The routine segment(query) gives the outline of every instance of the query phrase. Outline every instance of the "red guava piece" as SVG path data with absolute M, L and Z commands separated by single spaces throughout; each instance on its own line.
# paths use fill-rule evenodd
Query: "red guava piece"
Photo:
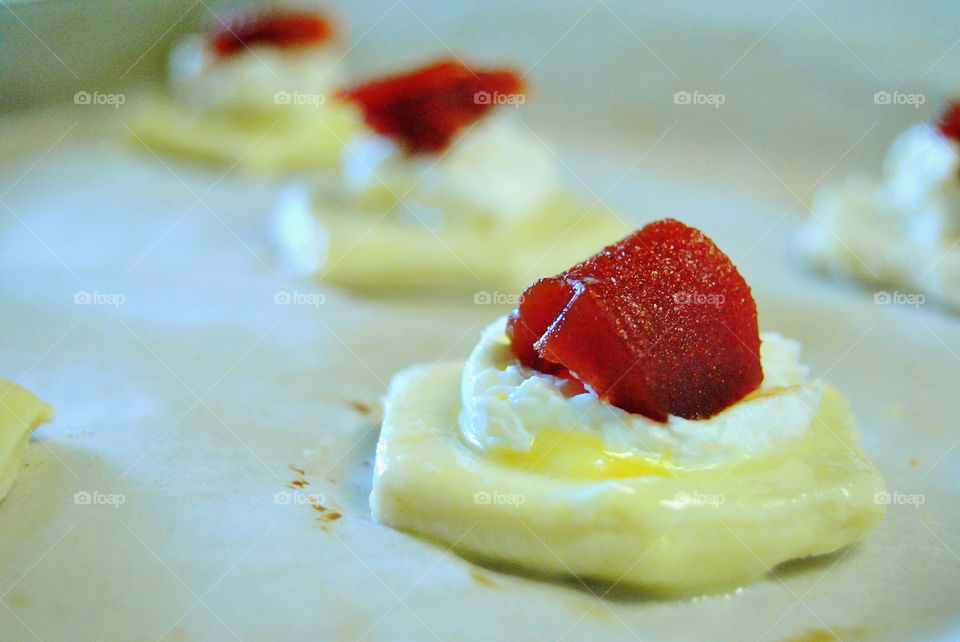
M 323 44 L 336 33 L 332 23 L 317 13 L 265 11 L 257 11 L 237 14 L 224 24 L 220 24 L 211 36 L 211 43 L 218 57 L 228 57 L 244 51 L 248 48 L 259 45 L 267 45 L 282 49 L 295 49 Z
M 538 280 L 523 293 L 519 306 L 510 314 L 507 331 L 514 354 L 528 367 L 556 376 L 572 375 L 612 405 L 664 422 L 671 415 L 692 419 L 705 419 L 728 407 L 759 386 L 763 378 L 759 354 L 760 343 L 755 302 L 749 287 L 728 257 L 702 232 L 670 218 L 648 225 L 557 276 Z
M 941 104 L 938 113 L 937 125 L 942 134 L 956 141 L 960 142 L 960 101 L 948 101 Z
M 493 108 L 508 98 L 522 95 L 523 83 L 517 74 L 508 70 L 477 70 L 453 60 L 436 63 L 411 72 L 379 79 L 340 92 L 340 97 L 355 103 L 361 108 L 367 125 L 379 134 L 392 138 L 410 154 L 442 152 L 461 129 L 473 123 Z

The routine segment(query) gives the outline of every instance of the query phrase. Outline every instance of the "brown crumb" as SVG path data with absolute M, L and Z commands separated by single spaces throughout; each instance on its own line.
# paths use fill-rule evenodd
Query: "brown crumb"
M 482 585 L 492 588 L 499 588 L 500 585 L 494 582 L 486 576 L 477 572 L 475 569 L 470 569 L 470 576 L 473 580 Z
M 910 458 L 909 463 L 910 467 L 914 468 L 918 467 L 920 463 L 920 459 L 918 458 Z
M 341 513 L 333 511 L 328 512 L 329 509 L 319 504 L 313 504 L 314 509 L 321 513 L 321 516 L 317 517 L 317 521 L 325 522 L 326 523 L 338 520 L 344 516 Z
M 305 476 L 305 471 L 290 464 L 289 467 L 292 471 L 296 472 L 297 474 L 301 476 Z
M 367 404 L 357 401 L 350 401 L 349 403 L 352 408 L 358 412 L 362 414 L 369 414 L 371 411 L 371 407 Z
M 312 508 L 322 514 L 316 518 L 319 521 L 328 522 L 340 519 L 343 515 L 339 512 L 331 511 L 325 506 L 319 503 L 315 498 L 311 497 L 309 501 Z
M 367 467 L 371 466 L 371 462 L 367 460 L 363 460 L 362 463 L 363 466 Z
M 305 480 L 295 480 L 291 482 L 291 486 L 292 485 L 298 488 L 303 488 L 304 486 L 311 485 Z

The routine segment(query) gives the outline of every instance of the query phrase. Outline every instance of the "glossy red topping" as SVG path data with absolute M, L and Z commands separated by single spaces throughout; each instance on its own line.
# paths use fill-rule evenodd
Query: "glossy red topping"
M 960 142 L 960 102 L 956 101 L 948 101 L 941 104 L 938 111 L 938 115 L 937 126 L 944 135 Z
M 367 125 L 379 134 L 390 137 L 402 145 L 408 153 L 442 152 L 457 132 L 476 121 L 506 97 L 520 95 L 524 85 L 516 73 L 506 70 L 475 70 L 456 61 L 445 61 L 411 72 L 376 80 L 341 92 L 341 97 L 354 102 L 361 107 Z
M 283 49 L 294 49 L 322 44 L 334 35 L 334 29 L 331 22 L 318 14 L 302 12 L 257 12 L 237 14 L 225 24 L 220 24 L 211 37 L 212 46 L 219 57 L 228 57 L 257 45 L 267 45 Z
M 650 224 L 560 275 L 538 281 L 524 292 L 520 305 L 509 317 L 507 330 L 515 355 L 527 366 L 562 377 L 565 369 L 613 405 L 661 421 L 672 415 L 693 419 L 707 418 L 723 410 L 759 386 L 763 377 L 759 355 L 760 343 L 755 302 L 748 286 L 728 257 L 703 233 L 670 218 Z

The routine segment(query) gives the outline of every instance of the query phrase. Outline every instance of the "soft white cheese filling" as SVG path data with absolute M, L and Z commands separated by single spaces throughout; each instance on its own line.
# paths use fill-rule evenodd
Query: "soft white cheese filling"
M 800 344 L 775 333 L 761 333 L 761 359 L 764 378 L 758 394 L 754 393 L 709 419 L 689 420 L 672 416 L 664 424 L 621 409 L 601 400 L 592 391 L 576 394 L 566 380 L 537 372 L 522 365 L 511 352 L 505 332 L 506 317 L 502 317 L 486 328 L 464 367 L 461 386 L 463 408 L 459 417 L 461 433 L 470 445 L 481 452 L 501 448 L 528 451 L 537 432 L 542 429 L 588 431 L 600 438 L 608 450 L 656 459 L 665 458 L 678 465 L 694 466 L 709 465 L 767 452 L 806 433 L 820 401 L 821 385 L 807 382 L 808 368 L 799 362 Z
M 269 46 L 259 45 L 219 60 L 202 35 L 193 34 L 182 39 L 171 51 L 169 62 L 169 76 L 178 97 L 197 109 L 223 109 L 236 112 L 308 113 L 320 109 L 332 101 L 335 89 L 341 86 L 345 78 L 337 50 L 331 46 L 306 47 L 293 50 L 284 50 Z
M 877 210 L 886 215 L 912 239 L 922 244 L 933 245 L 960 237 L 960 147 L 957 142 L 943 135 L 936 127 L 926 124 L 919 124 L 906 131 L 893 143 L 884 160 L 884 181 L 874 195 Z
M 396 214 L 426 225 L 438 227 L 453 221 L 487 219 L 494 222 L 521 218 L 531 214 L 559 187 L 559 178 L 553 154 L 541 141 L 510 116 L 495 114 L 482 119 L 459 134 L 444 152 L 437 154 L 409 155 L 390 139 L 372 134 L 357 137 L 345 146 L 343 161 L 345 186 L 355 199 L 382 207 L 390 207 L 403 200 Z

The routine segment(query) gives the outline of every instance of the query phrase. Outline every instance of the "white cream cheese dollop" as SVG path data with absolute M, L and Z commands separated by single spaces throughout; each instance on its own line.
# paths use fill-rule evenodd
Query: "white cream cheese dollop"
M 849 277 L 884 289 L 874 293 L 878 303 L 890 302 L 893 296 L 904 296 L 909 304 L 920 305 L 929 299 L 960 311 L 960 145 L 933 125 L 919 124 L 904 132 L 894 143 L 886 154 L 882 181 L 872 177 L 852 176 L 845 181 L 820 190 L 812 202 L 810 219 L 799 231 L 798 248 L 813 265 L 830 273 Z
M 499 448 L 528 451 L 540 429 L 589 431 L 601 439 L 608 450 L 654 459 L 668 458 L 675 465 L 702 466 L 733 462 L 745 455 L 759 455 L 804 435 L 820 403 L 821 385 L 807 382 L 808 368 L 799 362 L 800 344 L 775 333 L 761 333 L 761 357 L 764 379 L 759 390 L 714 416 L 703 420 L 690 420 L 672 416 L 664 424 L 624 410 L 602 401 L 591 391 L 577 394 L 566 380 L 537 372 L 522 365 L 511 352 L 505 332 L 506 317 L 502 317 L 486 328 L 464 367 L 461 383 L 462 409 L 459 419 L 461 433 L 466 442 L 481 452 Z
M 886 155 L 884 163 L 884 181 L 875 194 L 877 210 L 889 214 L 910 238 L 921 244 L 930 245 L 960 237 L 960 144 L 944 135 L 934 125 L 918 124 L 905 132 L 895 141 Z
M 552 152 L 536 137 L 508 115 L 494 114 L 482 119 L 459 134 L 444 152 L 437 155 L 410 155 L 390 139 L 372 134 L 357 137 L 345 146 L 343 162 L 345 187 L 357 200 L 382 208 L 390 208 L 402 199 L 406 205 L 396 213 L 436 228 L 454 221 L 489 221 L 493 223 L 516 219 L 535 213 L 538 206 L 559 188 L 560 181 Z
M 333 92 L 345 81 L 345 74 L 339 61 L 339 52 L 329 45 L 288 50 L 259 45 L 247 50 L 219 60 L 207 43 L 207 39 L 199 34 L 192 34 L 182 39 L 171 51 L 169 63 L 170 80 L 179 97 L 196 109 L 223 109 L 234 112 L 273 113 L 314 112 L 333 100 Z

